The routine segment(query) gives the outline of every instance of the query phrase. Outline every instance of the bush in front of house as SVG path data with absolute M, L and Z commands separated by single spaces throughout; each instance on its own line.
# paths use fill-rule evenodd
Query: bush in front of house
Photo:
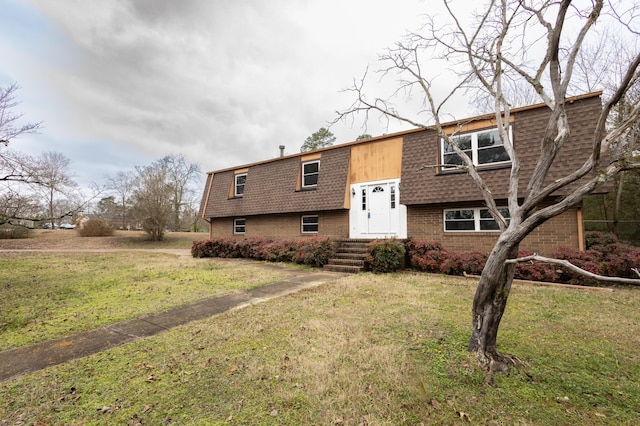
M 403 243 L 395 239 L 385 239 L 383 240 L 375 240 L 367 245 L 367 254 L 365 260 L 365 267 L 370 270 L 377 273 L 385 273 L 394 272 L 405 267 L 405 256 L 406 250 Z
M 450 252 L 444 259 L 440 267 L 440 272 L 449 275 L 457 275 L 461 276 L 465 274 L 474 275 L 480 275 L 486 263 L 487 255 L 479 252 Z
M 516 265 L 515 277 L 519 279 L 534 281 L 554 282 L 558 282 L 559 277 L 557 272 L 558 268 L 557 265 L 535 261 L 519 262 Z M 533 255 L 535 253 L 524 250 L 519 252 L 518 257 L 525 257 Z
M 279 241 L 273 241 L 260 238 L 246 238 L 242 239 L 228 238 L 218 238 L 210 240 L 194 241 L 191 248 L 192 256 L 198 258 L 210 257 L 231 258 L 244 258 L 277 262 L 292 262 L 320 267 L 327 263 L 336 251 L 336 244 L 330 238 L 309 238 L 296 241 L 289 240 Z
M 432 273 L 441 273 L 441 265 L 448 256 L 448 254 L 439 242 L 434 240 L 410 240 L 405 243 L 406 250 L 408 254 L 409 262 L 410 266 L 419 270 Z
M 328 238 L 309 238 L 305 239 L 302 239 L 297 242 L 296 250 L 292 258 L 293 262 L 312 266 L 321 267 L 328 263 L 329 259 L 335 254 L 337 245 L 334 241 Z
M 590 250 L 581 251 L 565 247 L 559 248 L 550 257 L 567 261 L 589 272 L 600 275 L 628 278 L 639 278 L 633 269 L 640 268 L 640 248 L 619 243 L 616 239 L 606 235 L 600 235 L 596 234 L 589 237 Z M 473 252 L 447 252 L 438 241 L 408 241 L 406 244 L 410 266 L 416 270 L 433 273 L 441 273 L 451 275 L 480 275 L 486 262 L 487 256 L 481 253 Z M 559 265 L 535 261 L 517 263 L 515 274 L 515 279 L 563 283 L 581 285 L 600 285 L 598 281 Z M 534 254 L 528 251 L 520 251 L 517 257 L 525 257 Z
M 605 265 L 606 275 L 627 278 L 640 278 L 637 273 L 633 271 L 633 269 L 640 270 L 640 247 L 629 247 L 626 251 L 619 253 L 610 253 L 605 256 L 604 267 Z
M 109 223 L 96 219 L 90 219 L 84 223 L 81 227 L 78 227 L 78 232 L 81 237 L 97 237 L 112 236 L 114 232 L 113 227 Z

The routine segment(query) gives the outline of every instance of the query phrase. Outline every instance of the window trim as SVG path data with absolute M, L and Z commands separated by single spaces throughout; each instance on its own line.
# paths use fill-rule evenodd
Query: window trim
M 489 232 L 491 233 L 500 232 L 499 226 L 497 229 L 481 229 L 481 221 L 487 221 L 487 219 L 481 219 L 481 211 L 489 211 L 488 207 L 460 207 L 462 208 L 443 209 L 443 231 L 446 233 L 468 233 Z M 473 218 L 474 224 L 474 229 L 464 230 L 447 230 L 447 222 L 446 213 L 453 211 L 460 211 L 462 210 L 471 210 L 474 214 Z M 508 208 L 505 206 L 498 206 L 498 210 L 506 209 L 508 212 Z M 506 218 L 507 222 L 511 219 L 507 216 Z M 495 219 L 492 220 L 495 222 Z
M 234 197 L 243 197 L 244 195 L 244 190 L 246 185 L 247 173 L 239 173 L 234 175 Z M 244 183 L 240 185 L 238 183 L 238 178 L 241 178 L 239 177 L 244 177 L 245 179 Z M 238 194 L 238 190 L 239 186 L 243 186 L 242 187 L 242 192 Z
M 320 169 L 320 160 L 319 159 L 315 160 L 306 161 L 301 163 L 301 189 L 317 188 L 318 184 Z M 316 184 L 305 185 L 305 176 L 309 175 L 317 175 Z M 305 166 L 311 164 L 315 164 L 313 163 L 317 163 L 317 172 L 305 174 Z
M 317 215 L 302 215 L 301 218 L 301 233 L 304 234 L 317 234 L 319 231 L 319 216 Z M 305 231 L 305 225 L 310 225 L 309 223 L 305 224 L 304 221 L 305 218 L 315 218 L 316 220 L 315 225 L 317 230 L 313 231 Z
M 236 235 L 242 235 L 246 233 L 246 218 L 235 218 L 233 221 L 233 234 Z M 240 221 L 244 221 L 244 224 L 240 225 L 237 223 Z M 238 231 L 238 227 L 242 227 L 243 231 Z
M 465 136 L 471 136 L 471 149 L 462 151 L 470 151 L 471 153 L 472 161 L 475 166 L 480 168 L 507 165 L 511 163 L 511 159 L 507 160 L 479 164 L 479 152 L 487 148 L 478 148 L 478 135 L 484 133 L 495 131 L 499 131 L 497 127 L 492 128 L 487 128 L 471 132 L 468 132 L 451 135 L 453 138 Z M 440 169 L 443 171 L 449 171 L 457 169 L 456 165 L 449 165 L 445 164 L 445 154 L 458 155 L 454 152 L 448 153 L 446 151 L 447 144 L 444 138 L 440 138 Z M 508 136 L 511 141 L 513 141 L 512 134 L 512 127 L 509 125 L 508 132 Z M 501 145 L 504 150 L 504 146 L 501 140 Z

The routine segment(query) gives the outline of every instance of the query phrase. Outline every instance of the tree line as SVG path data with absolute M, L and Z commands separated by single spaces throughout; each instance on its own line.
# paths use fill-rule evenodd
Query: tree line
M 198 214 L 200 193 L 199 188 L 201 172 L 199 166 L 186 160 L 182 154 L 170 154 L 145 166 L 136 166 L 135 170 L 118 172 L 115 176 L 108 176 L 106 185 L 100 186 L 92 184 L 88 194 L 75 182 L 70 159 L 60 153 L 51 151 L 33 157 L 12 148 L 11 141 L 22 134 L 38 132 L 42 123 L 19 124 L 23 114 L 16 113 L 18 85 L 14 83 L 0 90 L 0 226 L 4 235 L 15 229 L 40 227 L 53 228 L 72 224 L 82 217 L 99 219 L 116 228 L 125 229 L 144 229 L 152 240 L 162 240 L 166 230 L 198 230 L 202 225 Z

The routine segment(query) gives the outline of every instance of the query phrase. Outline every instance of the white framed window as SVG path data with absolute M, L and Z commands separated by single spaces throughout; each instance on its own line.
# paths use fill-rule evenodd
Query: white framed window
M 479 166 L 490 164 L 507 163 L 511 160 L 502 143 L 497 129 L 490 129 L 471 133 L 467 133 L 453 136 L 452 138 L 455 144 L 466 154 L 470 157 L 474 165 Z M 442 149 L 441 162 L 444 169 L 452 168 L 455 166 L 464 164 L 462 159 L 446 141 L 442 137 L 441 142 Z
M 233 226 L 234 230 L 234 234 L 244 234 L 246 229 L 246 219 L 244 218 L 236 218 L 238 219 L 234 219 Z
M 315 161 L 313 161 L 302 163 L 302 188 L 316 187 L 318 182 L 320 163 L 319 159 Z
M 301 218 L 301 233 L 318 233 L 318 227 L 319 221 L 317 215 L 303 215 Z
M 241 174 L 236 174 L 234 178 L 235 178 L 234 189 L 234 196 L 237 197 L 242 197 L 244 193 L 245 185 L 247 176 L 246 172 Z
M 396 190 L 395 185 L 391 185 L 390 188 L 390 205 L 391 209 L 395 209 L 396 207 Z
M 468 208 L 464 209 L 450 209 L 444 210 L 444 228 L 445 232 L 482 232 L 499 231 L 499 226 L 491 214 L 488 208 Z M 504 218 L 509 222 L 509 208 L 501 207 L 498 209 Z

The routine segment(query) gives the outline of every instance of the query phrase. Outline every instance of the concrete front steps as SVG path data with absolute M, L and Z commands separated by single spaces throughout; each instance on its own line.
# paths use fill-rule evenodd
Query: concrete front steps
M 347 273 L 358 273 L 364 270 L 365 256 L 366 258 L 367 250 L 366 245 L 373 240 L 350 239 L 338 241 L 339 247 L 336 253 L 328 262 L 328 264 L 324 265 L 323 269 L 327 271 Z

